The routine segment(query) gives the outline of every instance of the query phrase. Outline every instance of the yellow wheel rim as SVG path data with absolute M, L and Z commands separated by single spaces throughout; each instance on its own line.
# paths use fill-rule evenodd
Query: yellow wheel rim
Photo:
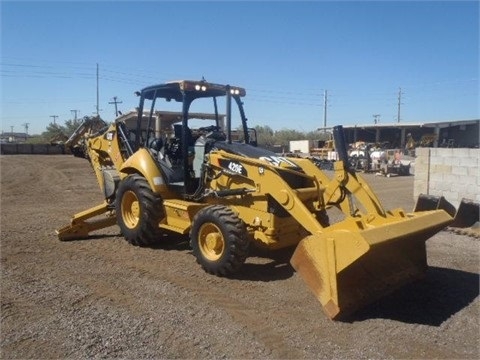
M 211 223 L 206 223 L 201 226 L 199 230 L 199 247 L 202 254 L 205 258 L 211 261 L 216 261 L 221 258 L 225 249 L 225 240 L 219 228 L 215 225 Z
M 135 228 L 138 224 L 140 219 L 140 205 L 137 195 L 132 191 L 126 191 L 123 196 L 121 210 L 122 208 L 122 217 L 126 226 L 131 229 Z

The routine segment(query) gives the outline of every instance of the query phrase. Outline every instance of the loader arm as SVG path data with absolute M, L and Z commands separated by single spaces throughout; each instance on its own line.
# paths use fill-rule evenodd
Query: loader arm
M 311 234 L 322 233 L 329 230 L 321 224 L 311 210 L 312 206 L 318 210 L 322 210 L 329 204 L 333 204 L 341 209 L 346 217 L 355 217 L 354 222 L 361 224 L 363 218 L 367 218 L 371 221 L 376 216 L 385 218 L 387 214 L 377 197 L 366 183 L 346 171 L 341 161 L 335 163 L 335 172 L 332 180 L 309 159 L 285 159 L 285 163 L 294 163 L 298 168 L 291 169 L 273 165 L 261 159 L 246 158 L 241 156 L 220 151 L 211 153 L 211 163 L 216 164 L 225 163 L 225 160 L 242 165 L 248 175 L 249 179 L 253 179 L 258 194 L 267 194 L 271 196 L 300 224 Z M 282 172 L 304 178 L 307 187 L 292 188 L 282 177 Z M 235 181 L 229 181 L 222 177 L 214 183 L 221 189 L 233 188 Z M 353 195 L 362 205 L 366 213 L 361 213 L 354 203 Z M 227 170 L 224 174 L 238 179 L 239 175 Z M 346 192 L 352 196 L 344 196 Z M 239 180 L 237 184 L 243 184 Z M 244 185 L 236 185 L 240 187 Z
M 342 202 L 343 195 L 349 194 L 353 195 L 364 208 L 366 214 L 377 214 L 381 216 L 385 216 L 386 212 L 375 194 L 364 179 L 358 174 L 351 174 L 345 167 L 343 161 L 338 161 L 334 163 L 334 174 L 331 179 L 311 161 L 307 159 L 296 159 L 290 159 L 301 167 L 305 173 L 314 177 L 325 189 L 323 195 L 325 205 L 335 205 L 339 207 L 345 215 L 353 215 L 351 209 L 355 209 L 354 213 L 359 209 L 354 206 L 352 198 L 347 196 Z
M 271 196 L 300 224 L 308 231 L 312 233 L 322 232 L 324 228 L 305 204 L 307 202 L 314 203 L 319 210 L 323 207 L 323 195 L 325 188 L 317 178 L 288 168 L 280 168 L 261 159 L 248 158 L 223 151 L 212 151 L 210 154 L 210 163 L 215 166 L 217 179 L 211 182 L 211 188 L 219 191 L 227 189 L 242 188 L 250 189 L 253 183 L 255 190 L 254 195 Z M 303 179 L 309 185 L 306 187 L 292 188 L 281 176 L 280 171 Z M 244 174 L 248 174 L 248 177 L 232 171 L 228 168 L 230 164 L 237 164 L 241 166 Z

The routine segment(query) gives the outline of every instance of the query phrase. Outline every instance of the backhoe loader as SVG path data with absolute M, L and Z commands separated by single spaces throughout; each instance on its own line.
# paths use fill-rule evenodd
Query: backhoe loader
M 105 198 L 102 204 L 73 216 L 70 224 L 56 231 L 60 240 L 84 238 L 92 231 L 117 224 L 126 240 L 133 245 L 146 246 L 162 240 L 162 234 L 168 231 L 188 235 L 193 253 L 198 263 L 206 272 L 219 276 L 228 276 L 238 271 L 246 260 L 252 245 L 273 250 L 295 246 L 291 263 L 319 300 L 328 317 L 335 319 L 345 316 L 406 283 L 422 277 L 427 267 L 425 241 L 452 222 L 452 218 L 444 209 L 407 213 L 403 209 L 386 210 L 363 178 L 348 167 L 348 156 L 342 126 L 334 127 L 335 146 L 340 158 L 334 164 L 333 177 L 322 171 L 309 159 L 283 157 L 254 145 L 248 130 L 243 104 L 246 91 L 241 87 L 198 81 L 181 80 L 147 87 L 136 94 L 140 97 L 136 123 L 133 127 L 118 119 L 101 134 L 87 139 L 88 156 Z M 215 122 L 212 126 L 193 128 L 195 113 L 200 119 L 206 104 L 214 108 L 206 117 Z M 183 109 L 169 118 L 164 108 L 178 102 Z M 329 210 L 339 209 L 344 216 L 335 223 L 329 219 Z M 231 139 L 235 121 L 244 136 Z

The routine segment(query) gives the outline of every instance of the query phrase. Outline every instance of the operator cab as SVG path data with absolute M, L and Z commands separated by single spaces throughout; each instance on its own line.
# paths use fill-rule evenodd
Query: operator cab
M 245 96 L 246 92 L 243 88 L 234 86 L 209 83 L 204 80 L 200 81 L 181 80 L 148 87 L 137 93 L 140 97 L 139 107 L 137 113 L 135 134 L 142 134 L 135 137 L 134 149 L 148 148 L 155 157 L 166 180 L 171 185 L 181 186 L 185 194 L 191 194 L 198 188 L 205 154 L 209 152 L 215 144 L 222 144 L 222 149 L 229 149 L 234 153 L 239 143 L 252 145 L 256 145 L 256 130 L 248 128 L 241 98 Z M 181 103 L 181 111 L 178 111 L 178 103 Z

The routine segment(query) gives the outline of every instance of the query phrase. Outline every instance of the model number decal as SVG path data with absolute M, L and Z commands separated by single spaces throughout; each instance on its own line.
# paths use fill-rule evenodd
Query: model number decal
M 220 160 L 220 165 L 224 168 L 228 170 L 229 172 L 245 176 L 247 176 L 247 171 L 243 166 L 243 165 L 237 162 L 223 159 Z
M 231 171 L 236 173 L 241 174 L 243 169 L 243 166 L 240 164 L 232 162 L 230 162 L 228 166 L 228 167 Z

